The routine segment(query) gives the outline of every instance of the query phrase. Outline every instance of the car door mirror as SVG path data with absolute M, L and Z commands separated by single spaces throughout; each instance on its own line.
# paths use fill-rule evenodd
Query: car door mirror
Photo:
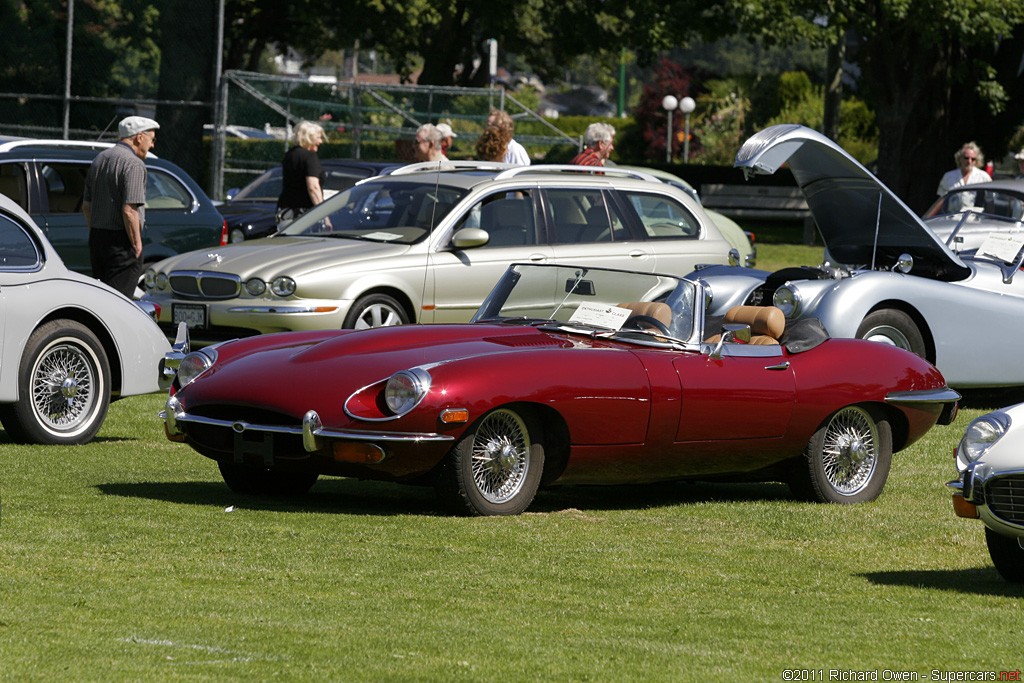
M 468 249 L 482 246 L 488 243 L 490 236 L 485 230 L 478 228 L 463 228 L 455 232 L 452 239 L 452 245 L 458 249 Z
M 726 343 L 749 343 L 751 339 L 751 329 L 749 325 L 745 324 L 741 324 L 727 323 L 722 325 L 722 332 L 718 341 L 715 347 L 710 354 L 710 358 L 716 360 L 721 359 L 723 348 Z

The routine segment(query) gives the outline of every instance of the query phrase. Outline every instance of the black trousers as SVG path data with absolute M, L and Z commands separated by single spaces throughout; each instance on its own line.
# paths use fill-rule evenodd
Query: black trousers
M 89 246 L 92 271 L 93 276 L 130 298 L 132 298 L 144 268 L 141 255 L 136 258 L 127 234 L 122 230 L 90 229 L 89 234 Z

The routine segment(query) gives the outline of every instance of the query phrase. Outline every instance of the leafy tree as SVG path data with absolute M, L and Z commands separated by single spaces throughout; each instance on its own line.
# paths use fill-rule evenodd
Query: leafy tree
M 826 47 L 852 42 L 849 58 L 861 68 L 858 84 L 867 104 L 876 111 L 879 129 L 878 175 L 913 207 L 923 210 L 933 197 L 938 178 L 950 165 L 952 152 L 967 139 L 976 139 L 992 154 L 1002 153 L 1013 130 L 1019 125 L 1024 95 L 1024 81 L 1019 72 L 1024 42 L 1024 3 L 1001 0 L 778 0 L 725 0 L 712 6 L 696 7 L 692 0 L 633 0 L 634 20 L 628 31 L 633 41 L 646 36 L 651 49 L 667 47 L 678 37 L 698 32 L 707 37 L 737 32 L 760 38 L 767 44 L 786 44 L 802 39 Z

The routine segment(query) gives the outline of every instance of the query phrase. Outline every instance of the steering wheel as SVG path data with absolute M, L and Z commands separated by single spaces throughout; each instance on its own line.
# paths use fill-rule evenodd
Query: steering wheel
M 624 327 L 632 329 L 642 330 L 652 328 L 667 336 L 671 336 L 667 325 L 655 317 L 641 314 L 630 316 L 625 322 Z

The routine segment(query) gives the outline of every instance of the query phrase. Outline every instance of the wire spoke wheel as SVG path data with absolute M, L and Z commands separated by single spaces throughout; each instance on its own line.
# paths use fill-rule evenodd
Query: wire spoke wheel
M 498 410 L 486 417 L 477 432 L 471 457 L 473 480 L 482 496 L 491 503 L 502 504 L 513 498 L 521 489 L 529 469 L 530 440 L 526 426 L 518 415 L 508 410 Z
M 18 370 L 18 401 L 0 405 L 0 418 L 9 437 L 18 442 L 48 444 L 82 444 L 92 439 L 102 425 L 110 400 L 110 367 L 104 348 L 95 334 L 78 321 L 58 319 L 43 324 L 32 333 L 26 343 Z
M 863 409 L 856 407 L 848 407 L 838 412 L 829 423 L 826 429 L 823 447 L 822 464 L 826 478 L 835 490 L 842 495 L 854 495 L 864 490 L 870 481 L 878 462 L 878 430 L 873 420 Z
M 449 453 L 438 474 L 435 484 L 439 498 L 446 507 L 457 514 L 480 515 L 512 515 L 521 513 L 530 505 L 539 487 L 544 467 L 545 454 L 542 425 L 532 411 L 513 406 L 495 409 L 484 415 L 465 432 Z
M 97 404 L 98 360 L 79 343 L 71 340 L 57 340 L 49 345 L 39 356 L 31 372 L 32 406 L 41 422 L 54 431 L 73 432 L 89 417 Z
M 798 496 L 812 501 L 845 504 L 854 504 L 874 500 L 882 492 L 890 470 L 893 448 L 892 429 L 881 407 L 853 405 L 841 408 L 828 418 L 810 438 L 803 457 L 795 460 L 788 481 L 791 490 Z

